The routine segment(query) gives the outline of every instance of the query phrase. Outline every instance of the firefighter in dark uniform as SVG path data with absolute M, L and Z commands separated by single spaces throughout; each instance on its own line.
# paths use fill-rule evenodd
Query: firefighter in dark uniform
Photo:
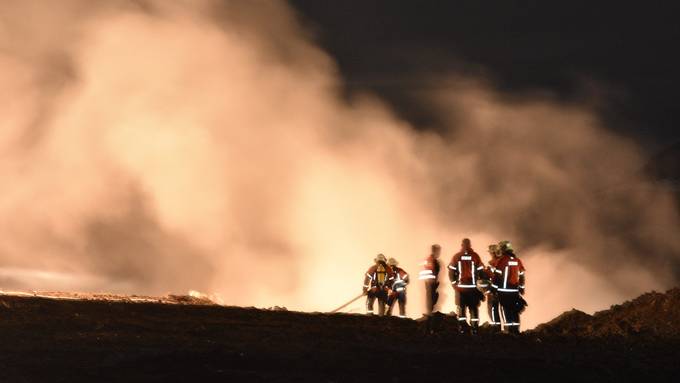
M 479 306 L 484 297 L 478 288 L 477 281 L 483 279 L 485 275 L 484 270 L 485 268 L 478 254 L 472 249 L 470 239 L 464 238 L 461 244 L 461 250 L 453 256 L 451 262 L 448 266 L 449 270 L 449 278 L 455 291 L 456 301 L 458 308 L 458 318 L 461 332 L 464 332 L 467 324 L 467 311 L 470 315 L 470 327 L 473 334 L 477 333 L 479 322 Z
M 388 263 L 393 272 L 394 278 L 392 282 L 391 289 L 388 298 L 388 310 L 387 315 L 392 315 L 393 306 L 398 302 L 399 308 L 399 318 L 406 318 L 405 305 L 406 307 L 406 288 L 409 282 L 409 276 L 407 272 L 398 266 L 398 261 L 394 258 L 389 258 Z
M 439 284 L 438 279 L 441 268 L 441 264 L 439 258 L 441 251 L 441 247 L 437 244 L 433 244 L 431 247 L 431 253 L 425 260 L 423 263 L 423 270 L 420 271 L 419 275 L 419 279 L 424 281 L 426 293 L 426 314 L 431 314 L 437 310 L 437 304 L 439 296 L 438 290 Z
M 502 256 L 496 264 L 492 288 L 497 291 L 500 304 L 502 306 L 505 317 L 505 327 L 509 333 L 515 334 L 519 334 L 520 330 L 520 315 L 524 310 L 526 306 L 526 302 L 522 297 L 525 291 L 525 270 L 522 261 L 515 254 L 512 246 L 509 241 L 503 241 L 499 244 Z
M 386 257 L 382 254 L 378 254 L 374 260 L 374 265 L 369 268 L 366 273 L 364 279 L 363 291 L 367 296 L 366 306 L 367 314 L 374 314 L 374 303 L 377 298 L 378 302 L 378 314 L 381 316 L 385 314 L 385 307 L 394 277 L 394 273 L 388 264 Z

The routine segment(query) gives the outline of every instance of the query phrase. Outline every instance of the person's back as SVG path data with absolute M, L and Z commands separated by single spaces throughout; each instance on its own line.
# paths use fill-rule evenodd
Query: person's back
M 481 271 L 485 269 L 480 257 L 474 250 L 471 249 L 467 250 L 462 250 L 454 255 L 449 265 L 449 269 L 454 271 L 456 276 L 452 280 L 454 289 L 461 291 L 467 289 L 476 289 L 477 287 L 476 283 Z
M 522 261 L 513 253 L 505 254 L 496 264 L 495 268 L 498 274 L 496 284 L 498 292 L 521 292 L 524 288 L 523 282 L 525 270 Z
M 383 315 L 387 298 L 387 292 L 391 285 L 394 279 L 394 273 L 387 263 L 386 257 L 382 254 L 379 254 L 374 260 L 375 264 L 370 267 L 365 274 L 364 279 L 363 290 L 367 297 L 366 308 L 367 314 L 373 314 L 373 308 L 375 300 L 378 299 L 379 311 L 379 315 Z
M 472 249 L 470 239 L 464 238 L 461 244 L 461 250 L 453 256 L 449 266 L 449 278 L 456 295 L 456 303 L 458 307 L 458 319 L 462 325 L 467 323 L 467 313 L 469 310 L 470 316 L 470 324 L 473 333 L 476 333 L 479 322 L 478 308 L 480 303 L 484 298 L 483 294 L 477 289 L 477 281 L 483 278 L 485 275 L 484 271 L 485 267 L 478 254 Z
M 523 295 L 525 291 L 525 269 L 523 263 L 514 252 L 511 245 L 507 240 L 501 243 L 501 251 L 503 255 L 496 264 L 494 282 L 492 286 L 498 293 L 499 301 L 503 309 L 505 316 L 505 327 L 512 333 L 519 333 L 520 329 L 520 315 L 526 305 L 526 301 L 519 295 Z

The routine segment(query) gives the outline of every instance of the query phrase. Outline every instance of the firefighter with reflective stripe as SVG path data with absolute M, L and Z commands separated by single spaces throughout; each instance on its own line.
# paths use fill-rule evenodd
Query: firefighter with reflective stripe
M 426 314 L 431 314 L 438 309 L 437 303 L 439 296 L 438 290 L 439 284 L 438 279 L 441 268 L 441 264 L 439 259 L 441 251 L 441 247 L 437 244 L 433 244 L 431 247 L 431 254 L 423 261 L 423 268 L 419 274 L 419 279 L 424 281 L 426 293 Z
M 393 271 L 394 279 L 392 283 L 387 303 L 388 307 L 387 315 L 392 315 L 393 305 L 398 302 L 399 308 L 399 318 L 406 318 L 405 305 L 406 307 L 406 288 L 409 282 L 409 276 L 407 272 L 398 266 L 398 261 L 394 258 L 389 258 L 388 265 Z
M 501 250 L 502 256 L 497 262 L 495 266 L 494 280 L 492 286 L 498 293 L 498 298 L 503 310 L 505 317 L 505 327 L 510 333 L 519 334 L 520 330 L 520 315 L 526 306 L 526 302 L 522 297 L 525 290 L 525 269 L 521 261 L 515 254 L 510 241 L 503 241 L 499 244 Z
M 378 312 L 380 316 L 384 315 L 389 291 L 394 280 L 394 273 L 388 264 L 386 257 L 382 254 L 378 254 L 374 260 L 375 264 L 368 269 L 365 275 L 364 280 L 363 290 L 367 297 L 366 306 L 367 314 L 374 314 L 374 303 L 377 298 L 378 302 Z
M 484 271 L 485 267 L 478 254 L 472 249 L 470 239 L 464 238 L 461 244 L 461 250 L 453 256 L 451 262 L 448 266 L 449 270 L 449 278 L 455 291 L 456 299 L 456 303 L 458 307 L 458 319 L 461 325 L 467 324 L 467 310 L 470 314 L 470 325 L 472 333 L 476 333 L 479 323 L 479 306 L 484 297 L 477 287 L 477 281 L 485 276 Z M 465 326 L 461 326 L 461 332 L 465 330 Z
M 502 255 L 498 244 L 493 244 L 488 246 L 488 251 L 491 258 L 488 263 L 488 267 L 486 269 L 485 283 L 489 285 L 484 287 L 486 287 L 484 292 L 486 296 L 487 308 L 491 327 L 494 332 L 500 331 L 502 322 L 501 321 L 500 305 L 498 299 L 497 293 L 493 287 L 491 286 L 496 268 L 495 267 Z

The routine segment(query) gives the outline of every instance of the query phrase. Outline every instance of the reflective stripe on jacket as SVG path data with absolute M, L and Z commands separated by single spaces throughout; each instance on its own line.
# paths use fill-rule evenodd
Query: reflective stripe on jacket
M 525 288 L 525 269 L 520 259 L 513 255 L 505 255 L 496 263 L 492 288 L 500 292 L 517 292 Z
M 454 255 L 448 267 L 449 269 L 449 276 L 453 286 L 456 290 L 477 288 L 476 284 L 478 279 L 483 279 L 485 267 L 478 254 L 471 249 L 469 250 L 464 250 Z

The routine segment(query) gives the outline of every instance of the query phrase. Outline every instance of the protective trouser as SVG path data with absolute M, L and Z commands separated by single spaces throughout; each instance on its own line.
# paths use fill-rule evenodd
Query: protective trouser
M 487 307 L 490 324 L 493 329 L 500 329 L 501 323 L 501 318 L 500 305 L 497 294 L 490 292 L 486 295 L 487 299 Z
M 387 299 L 387 295 L 385 290 L 381 289 L 372 289 L 367 292 L 367 298 L 366 305 L 367 313 L 374 313 L 374 303 L 377 298 L 378 301 L 378 314 L 382 317 L 385 313 L 385 306 Z
M 479 318 L 480 292 L 476 289 L 467 289 L 456 291 L 456 303 L 458 307 L 458 319 L 462 324 L 467 322 L 467 317 L 466 313 L 470 312 L 470 325 L 475 332 L 479 324 Z
M 437 291 L 440 282 L 434 281 L 425 281 L 426 293 L 426 313 L 431 314 L 435 309 L 439 297 L 439 293 Z
M 520 314 L 524 307 L 523 301 L 520 297 L 519 292 L 498 292 L 498 298 L 501 306 L 502 306 L 505 319 L 505 327 L 509 333 L 519 334 L 520 330 Z
M 399 317 L 405 317 L 406 291 L 394 292 L 388 299 L 387 306 L 388 304 L 388 310 L 387 315 L 392 315 L 393 306 L 395 305 L 395 301 L 399 306 Z

